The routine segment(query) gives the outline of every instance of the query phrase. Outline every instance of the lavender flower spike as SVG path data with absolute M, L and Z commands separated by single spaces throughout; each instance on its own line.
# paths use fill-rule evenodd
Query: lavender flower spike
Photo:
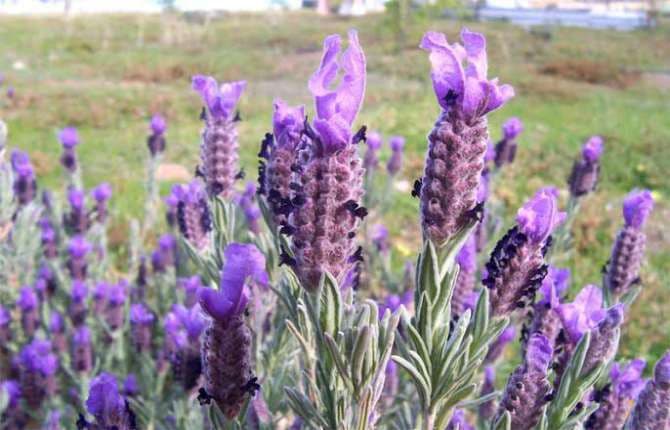
M 272 212 L 273 221 L 276 226 L 282 226 L 286 224 L 292 205 L 293 192 L 291 188 L 293 172 L 295 167 L 297 148 L 305 142 L 304 131 L 306 118 L 304 106 L 289 107 L 283 100 L 277 99 L 274 101 L 273 128 L 273 134 L 266 134 L 259 156 L 266 161 L 261 160 L 259 166 L 259 194 L 265 196 Z
M 237 118 L 233 113 L 240 97 L 246 86 L 246 81 L 240 81 L 225 83 L 219 86 L 214 77 L 197 75 L 192 78 L 192 88 L 200 94 L 205 105 L 204 114 L 205 127 L 202 134 L 200 170 L 204 176 L 208 192 L 212 196 L 228 197 L 232 192 L 232 188 L 239 172 L 238 135 L 236 127 Z
M 581 159 L 575 162 L 568 181 L 570 192 L 573 197 L 581 197 L 595 190 L 598 180 L 600 169 L 600 165 L 599 161 L 603 151 L 603 139 L 599 136 L 591 136 L 582 147 L 582 155 Z
M 544 261 L 544 255 L 551 243 L 551 233 L 565 218 L 566 214 L 558 210 L 556 189 L 549 187 L 540 189 L 517 213 L 517 225 L 507 232 L 494 249 L 486 266 L 487 276 L 483 281 L 484 285 L 490 289 L 493 315 L 506 315 L 513 312 L 515 308 L 524 308 L 528 302 L 533 300 L 535 294 L 547 273 L 548 267 Z
M 363 166 L 368 174 L 376 170 L 379 164 L 378 153 L 381 148 L 383 143 L 381 135 L 377 132 L 371 132 L 366 135 L 367 138 L 366 141 L 367 148 L 363 160 Z
M 387 171 L 389 175 L 394 176 L 399 173 L 402 168 L 403 154 L 405 143 L 405 139 L 400 136 L 391 136 L 389 140 L 389 145 L 391 149 L 392 153 L 387 163 Z
M 130 318 L 133 343 L 138 352 L 149 351 L 151 347 L 152 335 L 152 325 L 155 318 L 152 312 L 140 303 L 131 305 L 130 306 Z
M 90 382 L 89 396 L 86 402 L 87 411 L 94 417 L 99 429 L 108 429 L 131 430 L 133 427 L 134 417 L 128 406 L 126 399 L 119 393 L 119 389 L 117 381 L 115 377 L 109 373 L 103 372 Z
M 167 124 L 164 118 L 159 114 L 154 114 L 151 119 L 150 124 L 151 135 L 147 138 L 147 146 L 152 157 L 155 157 L 164 152 L 166 147 L 166 143 L 164 134 L 167 128 Z
M 430 53 L 429 57 L 432 67 L 431 75 L 437 100 L 443 110 L 428 138 L 429 143 L 420 193 L 422 221 L 424 236 L 440 247 L 470 221 L 477 203 L 476 196 L 484 164 L 484 156 L 487 148 L 488 132 L 485 114 L 501 106 L 514 95 L 513 89 L 507 85 L 498 85 L 497 80 L 487 80 L 486 42 L 484 36 L 464 29 L 460 35 L 465 45 L 455 44 L 449 45 L 444 34 L 431 32 L 425 34 L 420 46 Z M 466 71 L 462 65 L 464 61 L 469 63 Z
M 89 227 L 89 222 L 88 215 L 86 211 L 85 202 L 86 194 L 81 190 L 71 186 L 68 191 L 67 196 L 70 207 L 70 211 L 63 216 L 63 222 L 70 233 L 83 234 Z
M 21 288 L 19 298 L 16 304 L 21 310 L 21 315 L 22 329 L 28 338 L 32 337 L 38 327 L 40 318 L 39 311 L 39 300 L 33 288 L 28 286 Z
M 77 169 L 77 160 L 75 148 L 79 143 L 79 136 L 76 128 L 72 127 L 66 127 L 59 131 L 58 137 L 63 148 L 63 152 L 60 159 L 62 166 L 71 173 L 75 172 Z
M 268 279 L 265 270 L 265 257 L 255 246 L 236 243 L 231 243 L 223 250 L 226 262 L 220 278 L 219 291 L 203 287 L 200 292 L 200 303 L 203 309 L 212 319 L 205 333 L 202 351 L 203 372 L 205 377 L 205 389 L 208 396 L 215 400 L 226 416 L 231 419 L 238 415 L 248 394 L 253 395 L 259 387 L 252 373 L 251 360 L 251 332 L 245 321 L 244 314 L 248 300 L 247 283 L 252 282 L 264 284 Z
M 102 223 L 106 221 L 108 214 L 107 202 L 111 197 L 112 193 L 112 189 L 109 183 L 103 182 L 94 188 L 91 192 L 91 196 L 94 200 L 96 204 L 95 209 L 97 222 Z
M 55 375 L 58 368 L 58 359 L 56 355 L 52 353 L 50 342 L 36 339 L 27 345 L 23 347 L 18 357 L 18 362 L 22 395 L 28 406 L 34 410 L 38 409 L 47 397 L 54 394 L 56 389 L 56 380 Z
M 624 308 L 623 304 L 618 304 L 607 310 L 605 317 L 592 332 L 592 336 L 583 366 L 583 375 L 587 374 L 596 368 L 602 363 L 606 363 L 614 357 L 618 348 L 619 336 L 619 326 L 623 323 L 624 315 Z
M 627 366 L 623 367 L 618 363 L 614 364 L 610 373 L 611 383 L 594 393 L 594 400 L 600 404 L 599 408 L 589 417 L 585 425 L 586 430 L 618 430 L 622 429 L 634 405 L 635 401 L 644 388 L 646 381 L 641 377 L 646 364 L 645 360 L 637 359 L 630 362 Z
M 606 286 L 612 294 L 618 297 L 630 290 L 633 285 L 639 281 L 639 272 L 644 255 L 646 240 L 646 236 L 642 229 L 653 208 L 653 199 L 651 193 L 647 190 L 633 191 L 625 198 L 623 205 L 623 215 L 625 224 L 618 234 L 612 249 L 611 254 L 604 281 Z
M 176 197 L 177 201 L 177 219 L 180 232 L 184 237 L 198 249 L 202 249 L 206 247 L 209 242 L 209 232 L 211 229 L 211 218 L 207 202 L 206 195 L 201 182 L 197 179 L 188 184 L 176 185 L 172 188 L 172 195 Z
M 654 373 L 653 378 L 646 383 L 645 387 L 638 398 L 626 428 L 634 430 L 641 429 L 666 429 L 670 427 L 670 351 L 666 351 L 665 355 L 658 361 L 654 369 Z
M 551 391 L 551 385 L 547 377 L 548 369 L 552 359 L 553 349 L 548 339 L 540 334 L 533 334 L 529 340 L 523 363 L 515 370 L 508 380 L 498 411 L 498 416 L 502 415 L 506 409 L 511 415 L 511 428 L 521 430 L 532 430 L 539 421 L 543 406 L 548 402 L 548 395 Z
M 20 205 L 26 205 L 35 198 L 37 188 L 34 169 L 30 161 L 28 154 L 19 150 L 14 149 L 11 154 L 11 162 L 12 168 L 16 176 L 15 177 L 13 185 L 14 194 Z
M 466 420 L 465 413 L 464 409 L 455 409 L 453 413 L 449 423 L 446 430 L 474 430 L 474 427 Z
M 91 245 L 83 236 L 77 235 L 71 239 L 68 245 L 69 260 L 67 264 L 71 277 L 76 280 L 84 280 L 86 276 L 87 266 L 86 256 L 92 249 Z
M 494 162 L 496 167 L 499 168 L 506 164 L 510 164 L 514 161 L 517 149 L 516 139 L 523 130 L 523 124 L 520 119 L 516 117 L 511 117 L 502 125 L 503 137 L 495 146 L 495 153 Z
M 289 259 L 304 287 L 313 291 L 318 287 L 321 278 L 327 271 L 341 283 L 354 265 L 362 258 L 354 240 L 359 221 L 367 215 L 367 210 L 360 205 L 364 193 L 362 179 L 364 172 L 355 145 L 361 138 L 361 131 L 352 137 L 351 126 L 361 106 L 365 89 L 365 58 L 355 31 L 350 31 L 348 48 L 337 62 L 341 46 L 340 36 L 334 35 L 327 37 L 324 42 L 324 53 L 320 66 L 309 81 L 309 88 L 314 96 L 317 115 L 313 123 L 314 129 L 307 130 L 310 140 L 309 145 L 299 152 L 298 166 L 300 173 L 289 222 L 293 234 L 292 247 L 296 260 Z M 338 87 L 333 90 L 328 89 L 341 68 L 343 77 Z
M 72 365 L 75 370 L 79 372 L 90 372 L 93 367 L 93 355 L 91 337 L 91 332 L 89 328 L 85 326 L 81 326 L 76 329 L 72 337 Z

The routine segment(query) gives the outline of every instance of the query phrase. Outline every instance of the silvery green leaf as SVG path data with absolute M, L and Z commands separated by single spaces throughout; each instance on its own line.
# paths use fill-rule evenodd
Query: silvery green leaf
M 465 400 L 457 404 L 458 408 L 474 408 L 491 401 L 496 400 L 501 396 L 502 392 L 500 391 L 494 391 L 494 392 L 484 395 L 474 399 L 469 400 Z
M 427 405 L 429 401 L 431 394 L 430 382 L 424 378 L 421 374 L 411 363 L 399 356 L 393 355 L 391 358 L 399 365 L 408 372 L 414 381 L 418 393 L 422 404 Z
M 492 430 L 511 430 L 511 416 L 509 412 L 510 411 L 506 411 L 493 423 Z
M 351 378 L 343 359 L 342 355 L 335 341 L 329 333 L 325 333 L 324 338 L 326 345 L 341 376 L 345 381 L 349 382 Z
M 371 344 L 371 331 L 369 326 L 362 326 L 355 340 L 352 355 L 350 358 L 351 366 L 351 374 L 354 385 L 361 383 L 363 378 L 363 364 Z
M 642 287 L 638 285 L 633 285 L 630 290 L 625 293 L 621 296 L 620 301 L 622 303 L 627 307 L 631 306 L 634 301 L 635 301 L 642 289 Z
M 416 350 L 420 355 L 422 359 L 426 364 L 428 366 L 432 367 L 430 355 L 426 345 L 423 339 L 412 325 L 407 325 L 406 328 L 407 333 L 413 345 Z
M 424 247 L 419 259 L 417 266 L 417 291 L 418 295 L 415 294 L 415 298 L 419 298 L 424 291 L 429 297 L 436 297 L 440 281 L 439 268 L 439 264 L 436 250 L 431 241 L 427 240 L 424 243 Z
M 372 411 L 373 396 L 371 388 L 368 385 L 363 391 L 358 407 L 358 418 L 356 428 L 358 430 L 367 430 L 369 427 L 369 418 Z
M 339 331 L 342 318 L 341 299 L 339 287 L 334 277 L 328 273 L 325 273 L 322 279 L 323 282 L 321 298 L 321 329 L 328 333 L 336 333 Z

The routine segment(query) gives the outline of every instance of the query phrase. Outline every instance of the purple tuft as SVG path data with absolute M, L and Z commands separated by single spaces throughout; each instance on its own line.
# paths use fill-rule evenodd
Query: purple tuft
M 592 136 L 586 141 L 582 147 L 582 156 L 584 160 L 591 163 L 595 163 L 599 161 L 602 155 L 604 148 L 604 142 L 602 136 Z
M 566 216 L 566 212 L 560 212 L 558 208 L 557 197 L 557 190 L 552 187 L 546 187 L 540 189 L 523 207 L 519 209 L 516 219 L 521 231 L 533 242 L 537 244 L 543 243 L 551 234 L 557 226 L 565 220 Z
M 503 135 L 504 140 L 512 140 L 516 138 L 524 129 L 523 123 L 518 117 L 512 117 L 505 121 L 502 127 Z
M 626 196 L 623 205 L 623 214 L 626 226 L 638 229 L 642 228 L 653 208 L 654 203 L 652 195 L 649 190 L 643 190 L 639 191 L 633 191 Z
M 62 145 L 65 149 L 72 149 L 79 144 L 79 138 L 78 133 L 76 127 L 66 127 L 59 131 L 58 137 Z

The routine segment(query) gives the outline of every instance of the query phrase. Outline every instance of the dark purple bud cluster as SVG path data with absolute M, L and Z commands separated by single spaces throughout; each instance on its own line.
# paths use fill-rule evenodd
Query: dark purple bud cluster
M 13 186 L 15 197 L 20 205 L 25 205 L 32 201 L 36 196 L 37 188 L 34 169 L 30 161 L 28 154 L 16 149 L 11 152 L 11 163 L 13 171 L 15 175 Z
M 70 239 L 67 250 L 69 257 L 67 264 L 70 275 L 73 280 L 85 280 L 87 271 L 87 255 L 91 252 L 92 248 L 91 244 L 81 235 L 77 235 Z
M 85 202 L 85 193 L 81 190 L 71 187 L 68 191 L 67 195 L 70 209 L 63 217 L 63 223 L 67 230 L 72 234 L 84 234 L 88 229 L 90 224 Z
M 511 428 L 522 430 L 528 430 L 533 429 L 540 419 L 543 407 L 548 401 L 548 397 L 551 392 L 552 388 L 547 376 L 548 369 L 552 359 L 553 349 L 546 337 L 540 334 L 534 334 L 529 341 L 523 363 L 515 369 L 508 381 L 498 409 L 498 417 L 507 410 L 511 416 Z
M 604 281 L 606 286 L 614 296 L 620 296 L 629 290 L 639 280 L 639 273 L 645 250 L 646 236 L 642 229 L 653 208 L 653 199 L 649 191 L 633 191 L 626 198 L 623 205 L 623 212 L 625 223 L 623 227 L 619 232 L 613 246 Z
M 603 150 L 603 139 L 599 136 L 593 136 L 582 146 L 582 155 L 580 159 L 574 163 L 571 173 L 568 179 L 568 183 L 571 195 L 575 197 L 581 197 L 595 190 L 597 186 L 600 169 L 600 160 Z
M 66 127 L 59 132 L 58 137 L 61 143 L 63 150 L 60 160 L 61 164 L 68 172 L 73 173 L 77 170 L 77 157 L 75 149 L 79 142 L 80 144 L 77 129 L 73 127 Z
M 93 359 L 92 336 L 90 329 L 84 325 L 75 329 L 72 339 L 71 350 L 71 365 L 75 371 L 87 373 L 91 371 L 93 367 Z
M 150 129 L 151 133 L 147 139 L 147 146 L 152 157 L 155 157 L 164 152 L 166 148 L 166 143 L 164 133 L 167 128 L 167 124 L 164 118 L 159 113 L 152 116 L 150 123 Z
M 546 276 L 548 268 L 544 261 L 544 256 L 551 243 L 551 232 L 565 219 L 565 213 L 558 212 L 555 189 L 543 188 L 518 211 L 517 218 L 517 225 L 507 232 L 494 249 L 486 266 L 487 275 L 483 282 L 490 291 L 492 313 L 497 316 L 508 315 L 518 308 L 522 308 L 534 301 L 535 293 Z
M 131 332 L 133 344 L 138 352 L 147 352 L 151 351 L 152 341 L 152 328 L 155 316 L 144 304 L 138 303 L 130 306 L 130 314 Z
M 29 407 L 35 410 L 39 408 L 48 397 L 55 394 L 57 388 L 56 373 L 59 366 L 58 357 L 52 353 L 52 347 L 50 342 L 37 339 L 23 347 L 18 357 L 18 362 L 21 391 L 21 396 Z
M 495 154 L 494 161 L 496 168 L 499 168 L 506 164 L 510 164 L 514 161 L 517 149 L 517 144 L 516 139 L 523 130 L 523 124 L 519 118 L 513 117 L 507 120 L 503 125 L 503 137 L 495 146 Z
M 172 188 L 172 194 L 178 199 L 177 210 L 177 220 L 180 232 L 189 242 L 199 249 L 205 248 L 209 242 L 209 233 L 211 229 L 211 217 L 206 196 L 201 182 L 197 179 L 188 184 L 177 185 Z

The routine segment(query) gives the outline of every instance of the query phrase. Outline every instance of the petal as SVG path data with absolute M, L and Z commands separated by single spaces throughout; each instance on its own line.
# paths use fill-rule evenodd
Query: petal
M 348 34 L 349 45 L 342 57 L 342 68 L 344 72 L 343 80 L 337 90 L 336 111 L 351 125 L 354 121 L 361 107 L 364 96 L 366 84 L 366 61 L 364 53 L 359 42 L 356 30 L 350 30 Z
M 329 118 L 335 111 L 335 99 L 334 92 L 328 88 L 336 77 L 338 69 L 337 57 L 341 49 L 341 39 L 339 35 L 335 34 L 329 36 L 324 40 L 323 55 L 320 65 L 308 82 L 308 87 L 310 91 L 315 98 L 315 106 L 318 118 Z
M 273 104 L 274 108 L 273 119 L 273 131 L 275 138 L 278 142 L 281 142 L 281 136 L 286 133 L 300 133 L 304 130 L 305 113 L 305 109 L 304 105 L 293 107 L 288 106 L 285 102 L 280 99 L 276 99 Z
M 420 44 L 421 48 L 429 52 L 429 60 L 431 64 L 431 77 L 435 94 L 437 98 L 438 103 L 446 110 L 452 107 L 449 102 L 454 98 L 460 101 L 463 97 L 465 76 L 460 57 L 462 55 L 459 49 L 448 45 L 445 35 L 437 32 L 426 32 Z
M 242 93 L 245 89 L 247 84 L 246 81 L 236 81 L 232 82 L 223 83 L 220 88 L 220 92 L 221 108 L 224 116 L 231 116 L 240 98 Z
M 487 68 L 486 39 L 482 34 L 468 31 L 465 27 L 461 32 L 461 36 L 467 56 L 468 63 L 467 76 L 472 76 L 481 79 L 486 79 L 487 75 Z
M 222 293 L 216 290 L 205 287 L 200 288 L 198 293 L 200 305 L 206 313 L 216 320 L 223 320 L 229 317 L 236 305 Z
M 486 113 L 490 112 L 502 106 L 508 101 L 515 96 L 515 92 L 512 86 L 507 84 L 499 85 L 496 78 L 488 83 L 489 90 L 488 95 L 488 103 L 486 109 Z
M 346 147 L 349 143 L 351 139 L 351 132 L 350 125 L 343 118 L 338 115 L 335 115 L 328 120 L 318 119 L 320 118 L 315 119 L 313 124 L 316 131 L 319 135 L 323 148 L 324 154 L 331 154 Z
M 653 209 L 654 203 L 652 195 L 649 190 L 644 190 L 640 191 L 634 190 L 625 198 L 623 205 L 623 214 L 626 225 L 635 228 L 641 228 Z

